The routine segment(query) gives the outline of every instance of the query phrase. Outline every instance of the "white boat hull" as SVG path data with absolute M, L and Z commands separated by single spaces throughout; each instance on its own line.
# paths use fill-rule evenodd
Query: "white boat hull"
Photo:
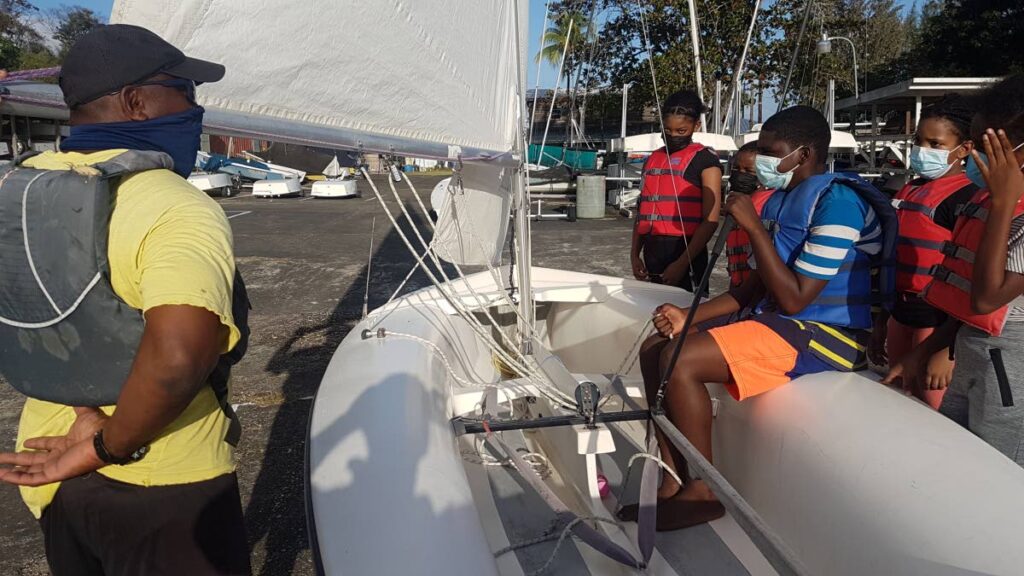
M 233 179 L 230 174 L 222 173 L 217 173 L 203 174 L 197 173 L 189 176 L 187 180 L 191 184 L 200 190 L 211 194 L 218 193 L 224 196 L 230 196 L 234 185 Z
M 253 197 L 271 197 L 269 198 L 295 196 L 301 195 L 302 189 L 301 183 L 296 179 L 290 178 L 275 180 L 265 180 L 254 182 L 253 187 Z
M 332 180 L 328 179 L 314 182 L 311 188 L 311 196 L 321 198 L 351 198 L 359 196 L 356 180 Z
M 1019 574 L 1024 562 L 1024 548 L 1016 545 L 1024 523 L 1024 470 L 943 416 L 863 375 L 830 373 L 801 378 L 779 389 L 740 404 L 718 386 L 709 387 L 718 405 L 715 429 L 716 466 L 814 574 L 844 575 L 883 574 Z M 469 437 L 455 438 L 449 419 L 469 409 L 482 393 L 454 384 L 445 362 L 464 379 L 501 386 L 488 350 L 433 288 L 411 294 L 374 313 L 354 328 L 338 349 L 324 377 L 313 408 L 308 448 L 311 521 L 326 574 L 406 573 L 522 574 L 544 563 L 524 550 L 495 557 L 494 551 L 537 534 L 518 534 L 507 513 L 524 505 L 501 495 L 495 474 L 507 473 L 504 468 L 481 468 L 465 461 Z M 686 304 L 685 292 L 630 280 L 533 268 L 541 337 L 573 374 L 614 374 L 654 307 L 666 300 Z M 708 526 L 660 536 L 649 574 L 718 573 L 775 573 L 728 516 Z M 532 450 L 547 454 L 552 463 L 554 486 L 580 515 L 610 516 L 611 502 L 588 496 L 594 464 L 558 447 L 575 441 L 571 429 L 559 428 L 518 436 Z M 622 483 L 625 459 L 643 440 L 641 423 L 613 424 L 620 453 L 600 455 L 595 464 L 616 488 Z M 578 543 L 571 551 L 560 551 L 559 562 L 578 561 L 581 573 L 636 574 Z M 720 552 L 733 557 L 695 572 L 680 569 L 679 546 L 695 547 L 684 557 L 708 553 L 697 533 L 715 537 Z M 635 542 L 635 525 L 611 526 L 596 526 L 625 547 Z M 480 293 L 494 293 L 491 275 L 477 274 L 468 279 Z M 636 366 L 623 380 L 626 390 L 641 388 Z M 382 327 L 393 336 L 372 337 Z M 433 344 L 428 345 L 397 333 L 413 335 Z

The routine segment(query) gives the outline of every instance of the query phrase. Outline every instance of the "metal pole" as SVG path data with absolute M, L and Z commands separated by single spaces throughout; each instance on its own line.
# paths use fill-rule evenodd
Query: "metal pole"
M 703 90 L 702 72 L 700 58 L 698 19 L 695 0 L 688 0 L 690 16 L 690 25 L 691 39 L 693 46 L 693 50 L 696 80 L 697 91 L 703 101 L 705 97 Z M 700 118 L 702 129 L 707 130 L 706 115 L 702 113 Z
M 687 463 L 695 469 L 741 528 L 751 539 L 777 573 L 786 576 L 797 576 L 810 574 L 799 558 L 757 512 L 728 481 L 662 413 L 656 413 L 652 417 L 666 437 L 683 455 Z
M 731 127 L 731 135 L 735 138 L 739 136 L 741 128 L 742 104 L 742 86 L 739 86 L 736 96 L 736 99 L 733 105 L 735 109 L 734 121 Z
M 548 115 L 539 153 L 538 156 L 538 164 L 542 166 L 545 153 L 545 148 L 553 112 L 557 98 L 557 91 L 560 84 L 574 24 L 574 20 L 570 18 L 570 21 L 566 37 L 562 56 L 553 92 L 551 104 L 549 108 Z M 518 14 L 517 17 L 517 27 L 518 25 Z
M 846 37 L 841 37 L 829 36 L 829 40 L 836 39 L 845 40 L 851 47 L 853 58 L 854 85 L 855 91 L 855 98 L 859 98 L 859 93 L 858 78 L 859 78 L 856 49 L 852 40 Z
M 722 104 L 721 100 L 722 84 L 721 79 L 716 79 L 715 84 L 715 89 L 713 105 L 714 120 L 713 125 L 713 133 L 721 133 L 723 128 L 722 121 L 723 117 L 721 108 Z
M 514 194 L 518 201 L 515 216 L 516 237 L 518 252 L 516 260 L 518 266 L 520 318 L 518 324 L 521 351 L 525 354 L 532 354 L 532 346 L 534 326 L 534 307 L 531 274 L 531 238 L 528 190 L 526 183 L 529 170 L 526 154 L 528 149 L 521 126 L 526 117 L 525 82 L 521 60 L 522 53 L 521 40 L 520 5 L 519 0 L 515 0 L 513 4 L 516 45 L 517 87 L 519 92 L 518 121 L 519 128 L 514 144 L 516 153 L 519 157 L 520 168 L 513 177 Z
M 813 4 L 813 0 L 805 0 L 805 9 L 803 19 L 787 75 L 779 101 L 776 112 L 785 108 L 792 76 L 799 53 L 800 46 L 803 38 L 807 23 Z
M 540 75 L 541 51 L 538 51 L 536 63 L 535 86 L 533 96 L 532 111 L 530 116 L 529 133 L 528 143 L 532 143 L 533 129 L 534 129 L 539 89 Z M 541 30 L 541 46 L 543 46 L 543 42 L 548 20 L 550 4 L 550 0 L 545 3 L 545 14 Z
M 620 137 L 624 140 L 627 134 L 627 115 L 628 91 L 632 85 L 632 82 L 623 84 L 622 95 L 622 110 L 621 114 Z M 623 146 L 624 148 L 624 141 Z
M 738 92 L 738 88 L 741 82 L 746 58 L 749 46 L 752 38 L 752 34 L 756 23 L 760 5 L 760 0 L 755 0 L 753 13 L 748 30 L 745 42 L 737 68 L 734 71 L 734 76 L 733 89 L 730 98 L 735 98 Z M 725 126 L 729 127 L 731 106 L 727 107 L 727 115 L 725 121 Z
M 835 118 L 835 82 L 834 78 L 829 78 L 827 87 L 826 108 L 826 115 L 830 130 L 834 130 Z

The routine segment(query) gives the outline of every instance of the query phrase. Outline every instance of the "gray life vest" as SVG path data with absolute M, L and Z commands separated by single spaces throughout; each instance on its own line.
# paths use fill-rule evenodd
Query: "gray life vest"
M 144 328 L 144 315 L 121 300 L 112 290 L 108 257 L 108 234 L 118 178 L 134 173 L 173 166 L 170 156 L 159 152 L 130 151 L 97 165 L 66 170 L 45 170 L 13 166 L 0 173 L 0 375 L 25 396 L 71 406 L 102 406 L 116 404 L 137 352 Z M 236 272 L 233 289 L 233 318 L 243 337 L 230 354 L 223 355 L 208 380 L 232 425 L 225 440 L 234 445 L 240 437 L 240 427 L 226 398 L 230 367 L 241 359 L 247 349 L 249 303 L 241 276 Z

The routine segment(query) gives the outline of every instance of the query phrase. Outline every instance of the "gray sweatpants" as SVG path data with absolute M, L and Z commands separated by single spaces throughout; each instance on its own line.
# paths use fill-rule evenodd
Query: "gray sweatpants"
M 959 331 L 954 349 L 956 362 L 951 383 L 943 399 L 940 411 L 984 440 L 1011 459 L 1024 467 L 1024 322 L 1008 322 L 999 338 L 964 325 Z M 1001 391 L 991 352 L 992 348 L 1001 350 L 1001 357 L 1008 382 L 1008 390 Z

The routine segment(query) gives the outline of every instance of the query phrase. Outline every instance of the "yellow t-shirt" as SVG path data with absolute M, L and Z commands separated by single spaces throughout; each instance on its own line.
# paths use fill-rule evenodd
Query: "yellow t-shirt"
M 224 212 L 212 199 L 169 170 L 158 169 L 127 176 L 117 185 L 115 203 L 110 222 L 108 251 L 112 288 L 129 306 L 144 311 L 163 305 L 187 305 L 204 308 L 218 315 L 230 332 L 221 353 L 229 352 L 241 337 L 232 317 L 232 285 L 235 271 L 232 234 Z M 152 442 L 145 459 L 127 466 L 106 466 L 98 472 L 114 480 L 142 486 L 181 484 L 210 479 L 234 471 L 233 450 L 224 440 L 229 423 L 211 388 L 205 387 L 179 417 Z M 70 407 L 28 398 L 22 411 L 17 442 L 20 451 L 26 439 L 41 436 L 65 435 L 76 417 Z M 43 169 L 68 169 L 73 166 L 95 164 L 113 158 L 125 150 L 112 150 L 89 153 L 43 153 L 27 160 L 24 166 Z M 59 483 L 35 488 L 20 488 L 23 499 L 37 519 L 55 496 Z M 102 408 L 110 415 L 114 406 Z

